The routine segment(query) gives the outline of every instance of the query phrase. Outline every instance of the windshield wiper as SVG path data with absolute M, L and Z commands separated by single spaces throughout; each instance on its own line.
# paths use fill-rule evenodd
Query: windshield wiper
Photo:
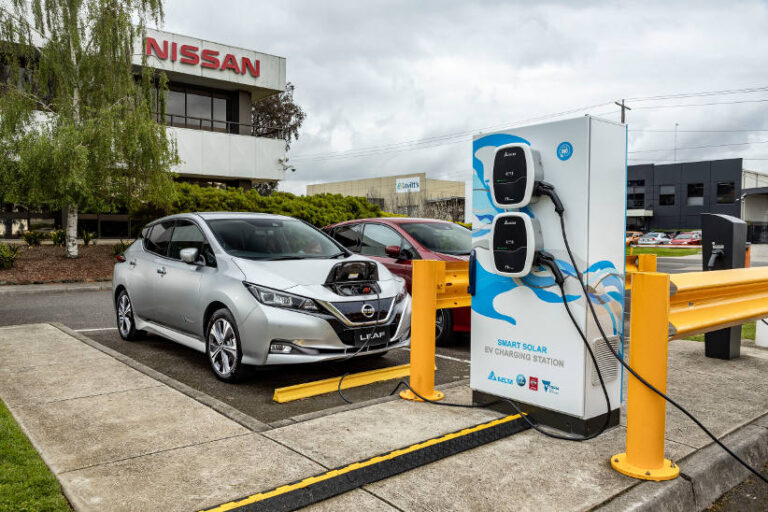
M 328 259 L 334 259 L 340 257 L 347 257 L 351 254 L 350 253 L 344 252 L 338 252 L 338 253 L 328 256 Z
M 271 261 L 290 260 L 297 260 L 309 258 L 306 256 L 281 256 L 279 257 L 269 258 L 265 258 L 266 261 Z

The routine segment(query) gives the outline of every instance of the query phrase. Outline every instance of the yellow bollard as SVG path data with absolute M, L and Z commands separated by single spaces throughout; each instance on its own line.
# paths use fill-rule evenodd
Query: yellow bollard
M 413 264 L 412 298 L 410 370 L 410 386 L 420 395 L 429 400 L 441 400 L 444 394 L 434 389 L 435 355 L 435 334 L 438 274 L 444 273 L 445 267 L 445 262 L 425 260 L 415 260 Z M 421 401 L 411 390 L 405 390 L 400 393 L 401 398 L 410 400 Z
M 630 323 L 630 365 L 637 373 L 662 392 L 666 393 L 668 344 L 668 325 L 670 302 L 670 280 L 668 274 L 656 273 L 635 273 L 632 278 L 632 297 Z M 677 465 L 664 457 L 666 401 L 630 374 L 628 389 L 626 452 L 611 457 L 611 465 L 616 471 L 638 479 L 658 481 L 674 479 L 680 474 Z

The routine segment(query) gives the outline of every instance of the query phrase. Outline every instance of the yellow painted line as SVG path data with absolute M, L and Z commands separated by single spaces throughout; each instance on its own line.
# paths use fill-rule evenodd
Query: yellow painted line
M 294 385 L 275 389 L 273 397 L 274 402 L 283 403 L 337 391 L 341 377 L 336 377 L 327 379 Z M 345 389 L 367 385 L 372 383 L 410 376 L 410 364 L 397 366 L 363 372 L 347 375 L 343 380 L 341 389 Z
M 451 433 L 384 454 L 315 476 L 310 477 L 295 483 L 282 486 L 267 492 L 254 494 L 241 500 L 223 504 L 211 509 L 206 509 L 200 512 L 224 512 L 296 490 L 304 488 L 316 483 L 327 480 L 346 473 L 392 459 L 399 456 L 447 441 L 483 430 L 505 423 L 519 419 L 521 415 L 512 415 L 486 423 L 467 428 L 457 432 Z

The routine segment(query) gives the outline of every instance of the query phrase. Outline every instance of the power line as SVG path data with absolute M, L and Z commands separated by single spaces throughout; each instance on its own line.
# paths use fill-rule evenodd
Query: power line
M 657 152 L 679 150 L 712 148 L 734 146 L 748 145 L 755 144 L 764 144 L 768 143 L 768 140 L 764 140 L 762 141 L 745 142 L 735 143 L 730 143 L 714 145 L 705 145 L 673 148 L 655 149 L 640 150 L 628 151 L 628 154 L 647 152 Z
M 757 87 L 721 90 L 715 91 L 706 91 L 690 93 L 680 93 L 664 95 L 642 97 L 628 98 L 627 101 L 654 101 L 668 99 L 708 96 L 738 94 L 744 94 L 757 92 L 768 91 L 768 86 L 759 86 Z
M 647 110 L 671 108 L 696 107 L 703 106 L 738 104 L 768 102 L 768 99 L 759 99 L 757 100 L 740 100 L 721 102 L 715 102 L 699 103 L 687 104 L 665 105 L 646 106 L 634 107 L 637 110 Z
M 709 130 L 677 130 L 680 133 L 740 133 L 763 132 L 768 132 L 768 129 L 711 129 Z M 628 132 L 668 133 L 674 133 L 676 130 L 669 129 L 629 129 Z

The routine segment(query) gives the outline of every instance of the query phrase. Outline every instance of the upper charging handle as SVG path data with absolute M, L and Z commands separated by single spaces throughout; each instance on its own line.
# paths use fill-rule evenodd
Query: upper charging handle
M 503 209 L 514 209 L 521 208 L 536 200 L 534 193 L 535 182 L 543 180 L 543 173 L 541 167 L 540 154 L 525 143 L 513 143 L 498 147 L 495 154 L 490 184 L 492 201 L 496 207 Z
M 542 247 L 540 226 L 537 220 L 522 212 L 508 212 L 497 215 L 494 219 L 491 230 L 492 244 L 491 248 L 493 255 L 495 274 L 511 277 L 524 277 L 530 273 L 536 254 Z

